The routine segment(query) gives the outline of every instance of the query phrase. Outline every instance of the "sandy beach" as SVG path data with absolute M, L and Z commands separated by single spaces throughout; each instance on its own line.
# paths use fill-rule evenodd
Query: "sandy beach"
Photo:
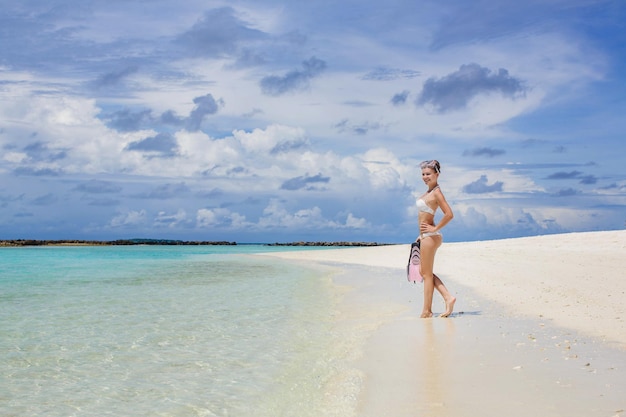
M 363 388 L 359 395 L 357 416 L 361 417 L 446 416 L 621 416 L 626 414 L 626 230 L 553 235 L 479 242 L 444 243 L 437 254 L 435 270 L 458 300 L 451 318 L 419 319 L 422 303 L 422 285 L 407 283 L 405 270 L 410 245 L 400 245 L 274 253 L 265 255 L 337 268 L 333 280 L 341 295 L 337 325 L 341 330 L 361 329 L 368 337 L 351 359 L 363 375 Z M 441 298 L 436 292 L 433 310 L 436 316 L 445 309 Z

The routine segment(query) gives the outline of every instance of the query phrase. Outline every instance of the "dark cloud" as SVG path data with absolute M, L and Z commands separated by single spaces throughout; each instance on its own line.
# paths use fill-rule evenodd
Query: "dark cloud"
M 245 174 L 249 172 L 249 171 L 246 167 L 242 166 L 237 166 L 232 168 L 231 168 L 226 171 L 226 174 L 230 176 L 232 175 Z
M 67 158 L 67 152 L 64 150 L 52 150 L 43 142 L 35 142 L 24 147 L 23 149 L 26 154 L 34 161 L 41 162 L 51 162 L 61 160 Z
M 58 200 L 58 196 L 52 193 L 49 193 L 36 198 L 32 201 L 32 204 L 40 206 L 47 206 L 56 203 Z
M 566 172 L 562 171 L 554 173 L 545 178 L 547 179 L 558 180 L 578 179 L 576 178 L 580 178 L 582 174 L 582 172 L 578 171 L 574 171 Z
M 108 126 L 119 131 L 135 131 L 148 128 L 154 128 L 154 124 L 159 122 L 164 125 L 169 125 L 178 127 L 185 126 L 188 130 L 193 131 L 199 130 L 204 119 L 208 115 L 215 114 L 223 104 L 223 100 L 215 100 L 211 93 L 193 98 L 195 106 L 187 118 L 179 116 L 172 110 L 165 111 L 157 120 L 152 115 L 152 111 L 148 109 L 136 111 L 128 109 L 120 110 L 103 117 L 103 119 Z
M 13 217 L 18 218 L 30 218 L 34 217 L 34 214 L 30 212 L 17 212 L 19 213 L 15 213 Z
M 203 17 L 189 30 L 178 37 L 176 43 L 184 46 L 194 57 L 198 55 L 209 57 L 218 57 L 234 55 L 236 54 L 242 43 L 266 38 L 267 36 L 262 32 L 255 29 L 251 29 L 247 23 L 237 17 L 234 9 L 230 7 L 220 8 L 206 11 Z
M 488 69 L 474 63 L 463 65 L 455 72 L 441 78 L 429 78 L 424 84 L 423 89 L 417 101 L 418 105 L 431 105 L 439 112 L 462 109 L 475 97 L 481 94 L 499 93 L 506 97 L 513 98 L 525 92 L 526 88 L 521 80 L 510 76 L 506 69 L 500 69 L 495 73 Z
M 169 110 L 161 114 L 160 118 L 161 122 L 168 125 L 179 126 L 183 126 L 185 123 L 186 118 L 176 115 L 176 114 L 173 110 Z
M 374 104 L 371 102 L 360 100 L 350 100 L 348 101 L 344 101 L 342 104 L 353 107 L 360 108 L 373 106 Z
M 412 79 L 422 74 L 419 71 L 398 69 L 382 67 L 379 67 L 369 72 L 362 77 L 363 80 L 386 81 L 401 79 Z
M 53 177 L 58 176 L 62 173 L 62 171 L 49 168 L 36 169 L 31 167 L 18 167 L 12 172 L 16 175 L 31 176 L 45 177 L 49 176 Z
M 146 193 L 140 194 L 133 196 L 137 198 L 154 199 L 159 199 L 164 200 L 179 197 L 179 196 L 188 194 L 190 191 L 189 187 L 183 182 L 179 183 L 170 183 L 161 185 Z
M 120 200 L 107 198 L 101 198 L 99 199 L 94 199 L 90 200 L 88 204 L 89 206 L 104 207 L 109 207 L 116 206 L 120 204 Z
M 309 190 L 316 188 L 310 186 L 310 184 L 321 183 L 328 183 L 331 179 L 328 177 L 323 177 L 320 173 L 312 177 L 307 175 L 293 178 L 286 181 L 282 184 L 280 188 L 286 190 L 298 190 L 304 188 Z
M 278 96 L 291 91 L 304 89 L 309 85 L 309 81 L 323 72 L 326 68 L 326 62 L 315 57 L 312 57 L 302 63 L 303 68 L 300 70 L 294 70 L 289 72 L 283 76 L 268 76 L 263 78 L 260 82 L 261 89 L 264 94 L 274 96 Z
M 178 144 L 174 136 L 168 133 L 158 133 L 156 136 L 148 137 L 142 140 L 129 143 L 125 149 L 126 151 L 136 151 L 160 154 L 162 156 L 167 157 L 176 155 L 178 148 Z
M 488 185 L 488 179 L 486 175 L 482 175 L 479 179 L 473 182 L 468 184 L 463 187 L 463 191 L 469 194 L 481 194 L 485 193 L 498 192 L 502 191 L 503 186 L 503 182 L 498 181 L 492 184 L 493 185 Z
M 266 63 L 266 58 L 262 55 L 258 53 L 247 48 L 245 48 L 237 55 L 235 63 L 230 67 L 235 68 L 245 68 L 254 67 L 262 65 Z
M 607 186 L 601 187 L 600 188 L 600 189 L 607 190 L 613 190 L 626 191 L 626 185 L 619 185 L 616 183 L 612 183 Z
M 91 179 L 90 181 L 78 185 L 73 189 L 76 191 L 83 192 L 91 194 L 114 193 L 118 193 L 123 189 L 119 186 L 111 182 Z
M 219 106 L 218 104 L 211 94 L 205 94 L 207 95 L 196 97 L 193 101 L 195 105 L 196 103 L 196 107 L 192 110 L 186 123 L 188 130 L 193 131 L 199 130 L 202 122 L 205 116 L 217 113 Z
M 309 148 L 309 142 L 305 139 L 286 141 L 279 143 L 273 147 L 270 151 L 270 155 L 276 155 L 290 152 L 295 151 L 299 151 L 305 149 L 305 150 Z
M 473 157 L 484 156 L 492 158 L 498 156 L 505 154 L 506 152 L 505 150 L 484 147 L 480 148 L 475 148 L 470 150 L 466 150 L 463 152 L 463 156 L 469 156 Z
M 565 197 L 577 195 L 579 192 L 576 190 L 572 188 L 565 188 L 567 189 L 562 189 L 553 194 L 556 196 L 559 197 Z
M 125 109 L 114 112 L 104 118 L 107 125 L 108 126 L 117 130 L 125 132 L 141 130 L 151 122 L 153 121 L 151 110 L 147 110 L 133 111 L 129 109 Z
M 119 84 L 122 80 L 138 71 L 138 66 L 130 66 L 116 72 L 110 72 L 102 75 L 95 80 L 93 84 L 97 88 L 113 86 Z
M 385 126 L 377 122 L 366 122 L 359 124 L 351 124 L 347 118 L 338 123 L 334 126 L 340 134 L 341 133 L 347 132 L 358 135 L 366 135 L 369 131 L 378 130 Z
M 530 138 L 532 139 L 526 139 L 521 141 L 521 144 L 523 148 L 527 148 L 545 144 L 549 143 L 549 142 L 545 140 Z
M 580 183 L 583 184 L 587 185 L 596 184 L 598 180 L 594 175 L 586 175 L 580 177 Z
M 405 104 L 408 98 L 409 92 L 408 90 L 405 90 L 400 93 L 395 94 L 391 99 L 391 103 L 395 106 L 397 106 Z

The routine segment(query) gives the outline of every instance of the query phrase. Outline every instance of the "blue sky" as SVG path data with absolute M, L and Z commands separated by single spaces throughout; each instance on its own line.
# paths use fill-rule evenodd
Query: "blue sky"
M 620 0 L 504 0 L 452 1 L 398 0 L 321 1 L 21 0 L 3 0 L 0 26 L 0 239 L 109 239 L 142 237 L 249 242 L 324 240 L 407 242 L 417 237 L 415 198 L 425 190 L 418 165 L 421 160 L 438 159 L 442 165 L 440 183 L 456 217 L 443 231 L 447 241 L 479 240 L 565 232 L 624 229 L 626 221 L 626 77 L 626 3 Z

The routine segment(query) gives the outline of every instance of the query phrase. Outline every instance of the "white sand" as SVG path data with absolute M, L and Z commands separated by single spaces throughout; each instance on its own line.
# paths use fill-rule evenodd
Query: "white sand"
M 344 325 L 372 327 L 358 364 L 366 376 L 357 416 L 362 417 L 447 416 L 620 416 L 626 414 L 626 230 L 554 235 L 480 242 L 444 243 L 437 254 L 435 271 L 458 298 L 454 315 L 449 319 L 418 319 L 422 303 L 422 286 L 406 282 L 405 269 L 410 245 L 401 245 L 275 253 L 267 255 L 289 259 L 335 265 L 343 271 L 335 279 L 337 285 L 350 288 L 342 303 Z M 445 308 L 437 293 L 433 309 L 436 314 Z

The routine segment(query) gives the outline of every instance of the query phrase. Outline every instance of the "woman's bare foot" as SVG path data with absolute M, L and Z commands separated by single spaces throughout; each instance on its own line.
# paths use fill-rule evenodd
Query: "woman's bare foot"
M 449 317 L 452 314 L 456 300 L 456 297 L 451 296 L 451 298 L 445 301 L 446 305 L 446 311 L 439 316 L 443 318 Z
M 423 312 L 420 317 L 421 318 L 431 318 L 433 315 L 433 313 L 431 312 Z

